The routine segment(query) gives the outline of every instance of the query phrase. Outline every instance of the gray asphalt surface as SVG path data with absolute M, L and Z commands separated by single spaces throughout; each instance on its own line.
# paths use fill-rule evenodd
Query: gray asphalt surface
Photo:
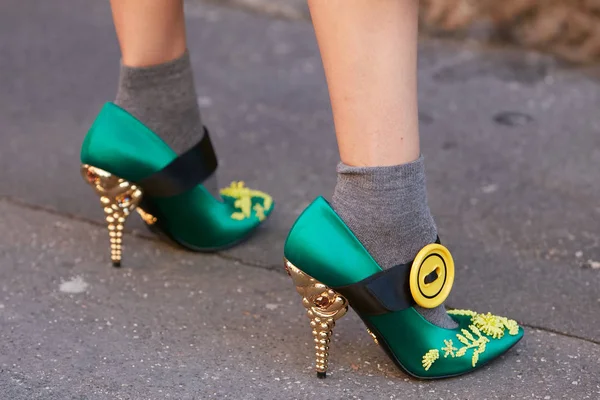
M 197 87 L 206 123 L 211 129 L 221 163 L 219 176 L 223 184 L 239 179 L 273 194 L 278 204 L 273 218 L 246 244 L 213 256 L 186 253 L 154 240 L 136 220 L 126 243 L 124 270 L 110 270 L 101 209 L 78 175 L 78 153 L 82 138 L 102 103 L 114 97 L 119 57 L 107 3 L 99 2 L 6 0 L 0 11 L 0 224 L 3 234 L 0 248 L 0 399 L 310 398 L 571 399 L 600 399 L 600 269 L 591 268 L 600 260 L 600 123 L 597 115 L 600 89 L 597 72 L 572 69 L 537 54 L 429 40 L 421 42 L 420 77 L 422 147 L 427 160 L 430 200 L 443 239 L 458 260 L 457 280 L 449 305 L 508 314 L 528 326 L 526 339 L 505 357 L 473 375 L 439 382 L 419 382 L 402 375 L 372 342 L 354 315 L 340 322 L 332 353 L 332 375 L 324 382 L 313 379 L 310 334 L 299 302 L 280 265 L 284 237 L 299 212 L 318 194 L 330 195 L 334 184 L 337 155 L 325 83 L 311 27 L 305 20 L 277 19 L 259 7 L 254 14 L 232 7 L 192 3 L 188 7 L 190 48 L 197 75 Z

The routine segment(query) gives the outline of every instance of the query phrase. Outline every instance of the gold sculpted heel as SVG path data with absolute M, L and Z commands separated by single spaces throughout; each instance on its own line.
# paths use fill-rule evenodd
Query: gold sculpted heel
M 316 365 L 317 377 L 325 379 L 328 366 L 329 346 L 335 322 L 346 314 L 348 307 L 348 301 L 342 296 L 303 272 L 284 258 L 285 268 L 296 286 L 296 290 L 302 297 L 303 306 L 307 309 L 307 314 L 310 320 L 310 324 L 314 338 L 316 354 Z
M 137 207 L 142 200 L 142 191 L 135 185 L 104 170 L 88 165 L 81 165 L 81 173 L 85 181 L 90 184 L 100 199 L 105 215 L 110 238 L 111 256 L 113 266 L 118 267 L 121 265 L 123 232 L 124 226 L 126 220 L 133 210 L 137 210 L 145 221 L 149 223 L 156 220 L 154 217 Z

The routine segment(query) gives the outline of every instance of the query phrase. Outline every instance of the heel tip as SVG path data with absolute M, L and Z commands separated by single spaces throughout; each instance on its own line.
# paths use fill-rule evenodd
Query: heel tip
M 112 265 L 113 267 L 117 268 L 121 267 L 121 263 L 120 261 L 118 262 L 113 262 Z
M 326 372 L 317 372 L 317 378 L 321 379 L 325 379 L 326 377 Z

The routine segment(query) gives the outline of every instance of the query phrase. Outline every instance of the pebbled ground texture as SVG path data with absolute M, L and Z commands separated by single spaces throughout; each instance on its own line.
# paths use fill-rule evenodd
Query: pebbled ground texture
M 375 347 L 354 315 L 341 321 L 332 351 L 332 372 L 326 381 L 313 380 L 310 334 L 302 308 L 281 265 L 283 241 L 294 219 L 316 195 L 331 195 L 338 158 L 325 83 L 311 26 L 304 19 L 280 19 L 272 13 L 250 13 L 227 1 L 228 7 L 196 2 L 187 4 L 190 45 L 201 107 L 219 154 L 221 184 L 240 179 L 273 195 L 278 204 L 272 219 L 245 244 L 214 256 L 187 253 L 152 239 L 138 220 L 129 225 L 123 270 L 110 269 L 102 212 L 92 192 L 80 179 L 78 153 L 82 138 L 102 103 L 114 99 L 119 57 L 107 3 L 100 2 L 5 0 L 0 15 L 0 228 L 0 397 L 16 399 L 281 398 L 342 398 L 541 399 L 600 398 L 600 291 L 600 184 L 600 124 L 597 116 L 600 88 L 597 71 L 573 69 L 538 54 L 433 40 L 421 41 L 419 69 L 422 143 L 427 165 L 430 202 L 443 240 L 457 260 L 457 280 L 448 304 L 511 316 L 529 327 L 526 338 L 506 356 L 475 374 L 458 379 L 426 383 L 407 378 Z

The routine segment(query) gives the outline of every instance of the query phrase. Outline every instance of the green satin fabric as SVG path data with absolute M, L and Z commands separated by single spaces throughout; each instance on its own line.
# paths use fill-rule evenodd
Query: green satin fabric
M 291 230 L 285 245 L 285 256 L 293 264 L 307 274 L 326 285 L 332 287 L 350 285 L 381 271 L 381 267 L 375 261 L 355 236 L 325 200 L 319 196 L 301 215 Z M 423 318 L 413 307 L 404 310 L 377 316 L 363 316 L 366 322 L 374 327 L 379 332 L 378 339 L 386 342 L 404 369 L 414 376 L 425 378 L 443 377 L 461 374 L 473 370 L 472 357 L 474 349 L 468 349 L 463 357 L 444 356 L 444 352 L 440 349 L 445 346 L 444 340 L 452 340 L 456 348 L 463 347 L 456 335 L 469 327 L 471 318 L 466 316 L 452 316 L 461 325 L 456 329 L 446 329 L 435 326 Z M 500 339 L 494 339 L 488 336 L 489 341 L 486 345 L 486 350 L 479 357 L 476 367 L 480 366 L 502 354 L 523 337 L 523 329 L 519 328 L 518 334 L 513 336 L 507 333 Z M 440 356 L 427 371 L 422 363 L 423 357 L 428 351 L 438 349 Z
M 330 286 L 345 286 L 359 281 L 382 270 L 360 242 L 323 197 L 318 197 L 301 215 L 292 228 L 286 241 L 284 251 L 286 258 L 308 275 Z
M 82 163 L 98 167 L 124 179 L 134 183 L 162 169 L 177 157 L 166 143 L 130 114 L 113 103 L 106 103 L 85 138 L 81 151 L 81 159 Z M 152 198 L 153 205 L 164 218 L 161 222 L 170 235 L 178 241 L 199 250 L 216 250 L 230 246 L 243 239 L 261 223 L 254 210 L 249 218 L 238 220 L 230 218 L 236 210 L 230 197 L 222 201 L 216 200 L 201 184 L 187 192 L 170 198 Z M 263 198 L 252 197 L 253 205 L 258 203 L 263 204 Z M 274 204 L 263 213 L 267 216 L 273 211 Z
M 490 340 L 486 345 L 486 349 L 479 357 L 474 368 L 472 364 L 472 357 L 475 349 L 468 349 L 463 357 L 453 357 L 449 354 L 445 357 L 445 352 L 441 349 L 446 346 L 444 340 L 451 340 L 455 348 L 463 347 L 456 334 L 462 334 L 462 329 L 468 329 L 472 318 L 465 316 L 451 316 L 460 326 L 455 329 L 446 329 L 435 326 L 423 318 L 413 307 L 405 310 L 377 316 L 365 317 L 380 333 L 380 340 L 384 339 L 400 363 L 408 372 L 417 377 L 426 378 L 446 377 L 463 374 L 483 365 L 504 353 L 522 338 L 523 330 L 520 326 L 518 334 L 513 336 L 506 332 L 501 339 L 494 339 L 490 336 L 484 335 Z M 423 357 L 429 350 L 438 349 L 440 358 L 434 362 L 430 368 L 426 371 L 422 363 Z

